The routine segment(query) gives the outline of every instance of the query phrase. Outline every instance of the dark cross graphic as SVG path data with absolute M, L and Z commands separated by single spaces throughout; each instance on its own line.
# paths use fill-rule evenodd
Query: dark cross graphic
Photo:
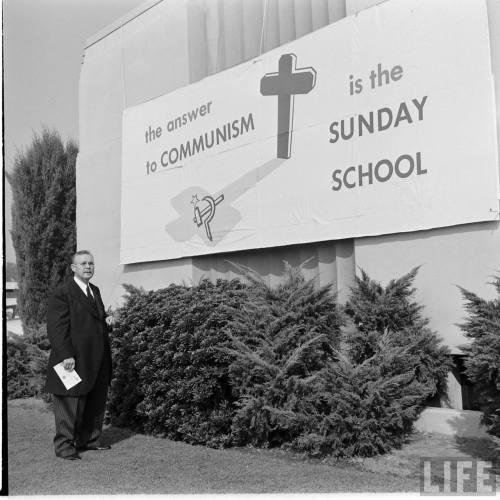
M 278 95 L 278 125 L 277 158 L 288 159 L 291 155 L 291 149 L 293 125 L 293 116 L 294 96 L 297 94 L 307 94 L 314 88 L 316 79 L 316 71 L 311 67 L 296 69 L 296 54 L 283 54 L 279 60 L 279 71 L 276 73 L 268 73 L 261 79 L 260 88 L 261 95 L 267 96 Z
M 210 223 L 214 217 L 217 205 L 224 200 L 224 194 L 222 194 L 215 199 L 213 197 L 206 195 L 208 196 L 203 197 L 201 201 L 206 201 L 208 205 L 204 209 L 200 211 L 198 205 L 200 201 L 197 196 L 198 195 L 193 195 L 191 203 L 194 205 L 194 212 L 195 216 L 193 220 L 196 224 L 199 227 L 204 224 L 207 236 L 210 241 L 212 241 L 212 236 L 211 232 Z

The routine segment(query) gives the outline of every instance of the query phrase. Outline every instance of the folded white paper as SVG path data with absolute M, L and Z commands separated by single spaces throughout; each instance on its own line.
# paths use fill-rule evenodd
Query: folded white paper
M 59 377 L 63 383 L 66 389 L 69 390 L 80 382 L 81 382 L 81 378 L 74 369 L 71 371 L 67 371 L 64 367 L 62 362 L 54 366 L 54 369 Z

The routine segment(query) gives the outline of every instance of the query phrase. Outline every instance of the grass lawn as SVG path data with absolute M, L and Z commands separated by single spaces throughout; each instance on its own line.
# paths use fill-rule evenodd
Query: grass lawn
M 480 456 L 488 451 L 491 444 L 488 440 L 455 440 L 451 438 L 425 435 L 415 436 L 403 449 L 382 457 L 337 463 L 326 461 L 306 460 L 278 450 L 233 449 L 217 450 L 133 433 L 124 429 L 109 427 L 105 429 L 105 439 L 113 446 L 112 450 L 103 452 L 84 452 L 81 461 L 66 461 L 55 457 L 52 443 L 54 428 L 53 416 L 41 401 L 30 399 L 8 401 L 8 445 L 9 495 L 52 494 L 106 494 L 231 493 L 322 493 L 345 492 L 419 492 L 419 456 Z

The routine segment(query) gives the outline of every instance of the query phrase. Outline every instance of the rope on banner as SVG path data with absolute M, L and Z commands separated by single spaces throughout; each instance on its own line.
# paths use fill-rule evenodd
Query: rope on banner
M 266 26 L 267 20 L 268 4 L 269 0 L 264 0 L 263 16 L 262 20 L 261 37 L 260 43 L 259 56 L 261 55 L 263 50 L 264 36 L 264 31 Z

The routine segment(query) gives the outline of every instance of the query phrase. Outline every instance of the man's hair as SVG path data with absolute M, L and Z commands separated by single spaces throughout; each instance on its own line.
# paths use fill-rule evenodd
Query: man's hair
M 75 258 L 80 255 L 93 255 L 92 252 L 91 252 L 87 250 L 81 250 L 77 251 L 73 254 L 71 259 L 71 263 L 74 263 Z

